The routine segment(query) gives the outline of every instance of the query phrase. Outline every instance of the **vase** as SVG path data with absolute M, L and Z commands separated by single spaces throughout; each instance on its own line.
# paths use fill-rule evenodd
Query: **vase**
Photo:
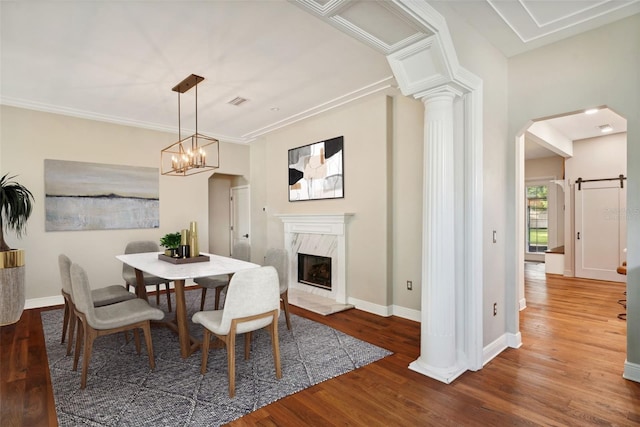
M 0 252 L 0 326 L 16 323 L 20 319 L 24 309 L 25 303 L 25 262 L 24 250 L 20 249 Z
M 197 224 L 194 220 L 190 223 L 189 234 L 189 242 L 191 254 L 191 257 L 196 257 L 200 255 L 198 243 Z

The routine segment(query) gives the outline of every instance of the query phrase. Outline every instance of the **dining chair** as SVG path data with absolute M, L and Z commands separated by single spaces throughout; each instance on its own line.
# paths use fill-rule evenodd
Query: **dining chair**
M 62 286 L 61 293 L 64 299 L 63 329 L 62 330 L 61 345 L 65 342 L 67 336 L 67 356 L 70 355 L 73 343 L 73 338 L 77 321 L 74 310 L 74 305 L 72 295 L 70 269 L 72 262 L 66 255 L 60 254 L 58 258 L 59 270 Z M 108 305 L 127 300 L 136 298 L 136 295 L 128 291 L 122 285 L 113 285 L 91 290 L 92 299 L 95 307 Z
M 76 314 L 79 320 L 77 341 L 75 349 L 73 370 L 77 369 L 80 351 L 80 347 L 84 346 L 81 382 L 81 390 L 86 387 L 87 374 L 94 340 L 98 337 L 124 331 L 133 330 L 134 334 L 137 353 L 141 353 L 139 334 L 138 328 L 143 330 L 149 361 L 150 369 L 154 369 L 155 365 L 150 327 L 150 320 L 162 320 L 165 312 L 157 308 L 151 307 L 147 301 L 139 298 L 132 299 L 101 307 L 95 307 L 88 278 L 84 269 L 77 264 L 73 263 L 70 270 L 72 289 L 72 296 Z
M 267 250 L 265 257 L 265 265 L 269 265 L 274 267 L 278 274 L 280 298 L 285 315 L 286 322 L 288 330 L 291 330 L 291 325 L 288 298 L 288 285 L 289 277 L 288 272 L 289 268 L 288 255 L 287 250 L 275 248 L 271 248 Z
M 218 275 L 214 276 L 207 276 L 194 279 L 194 282 L 202 287 L 200 310 L 203 311 L 206 297 L 207 289 L 215 289 L 214 309 L 217 310 L 220 308 L 220 297 L 223 290 L 229 284 L 230 276 L 232 275 Z M 243 241 L 238 241 L 233 246 L 231 257 L 240 260 L 250 262 L 250 244 Z
M 144 289 L 138 289 L 137 279 L 134 268 L 128 265 L 123 263 L 122 275 L 128 290 L 130 286 L 136 289 L 136 293 L 146 299 L 146 285 L 156 285 L 156 305 L 160 305 L 160 285 L 164 284 L 166 289 L 168 312 L 172 311 L 170 292 L 169 280 L 155 276 L 149 273 L 143 272 L 145 287 Z M 152 241 L 132 241 L 127 244 L 125 248 L 125 254 L 130 254 L 150 252 L 161 252 L 158 244 Z
M 237 334 L 245 334 L 245 360 L 249 359 L 251 340 L 251 332 L 263 328 L 267 329 L 271 337 L 276 376 L 279 380 L 282 376 L 279 350 L 278 331 L 278 320 L 280 303 L 279 294 L 279 284 L 276 269 L 270 266 L 242 270 L 234 274 L 229 283 L 223 310 L 203 311 L 195 313 L 192 318 L 193 322 L 200 324 L 204 327 L 202 346 L 201 374 L 206 374 L 209 348 L 212 334 L 218 338 L 225 344 L 227 351 L 229 387 L 229 397 L 235 397 L 235 343 Z

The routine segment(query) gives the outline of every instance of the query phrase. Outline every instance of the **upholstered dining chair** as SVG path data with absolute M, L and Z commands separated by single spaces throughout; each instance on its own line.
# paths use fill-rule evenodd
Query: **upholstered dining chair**
M 201 373 L 206 374 L 209 348 L 212 333 L 225 343 L 227 351 L 229 386 L 229 397 L 235 397 L 235 343 L 237 334 L 245 334 L 245 360 L 249 359 L 251 339 L 251 332 L 265 327 L 271 336 L 273 357 L 275 366 L 276 378 L 282 378 L 278 336 L 278 321 L 280 301 L 279 296 L 279 285 L 276 269 L 271 266 L 266 266 L 240 271 L 234 274 L 230 280 L 226 294 L 224 308 L 220 310 L 196 312 L 192 318 L 193 322 L 204 326 L 204 334 L 202 344 L 202 352 Z
M 160 285 L 164 284 L 166 290 L 168 310 L 172 312 L 169 282 L 169 280 L 155 276 L 149 273 L 143 272 L 145 287 L 148 285 L 156 285 L 156 305 L 159 305 L 160 301 Z M 152 252 L 161 252 L 158 244 L 152 241 L 132 241 L 127 244 L 125 248 L 125 254 L 130 254 Z M 128 290 L 130 286 L 140 292 L 135 292 L 139 295 L 146 295 L 146 289 L 142 290 L 138 290 L 135 269 L 128 265 L 123 263 L 122 275 Z
M 215 289 L 214 309 L 217 310 L 220 308 L 220 299 L 221 293 L 229 283 L 230 275 L 217 275 L 215 276 L 208 276 L 194 279 L 194 282 L 202 287 L 200 310 L 203 311 L 206 297 L 207 289 Z M 250 244 L 243 241 L 235 243 L 232 250 L 232 258 L 244 261 L 250 261 Z
M 267 250 L 265 257 L 265 265 L 273 266 L 276 270 L 278 274 L 280 298 L 285 315 L 286 322 L 288 330 L 291 330 L 291 325 L 288 298 L 288 286 L 289 276 L 288 274 L 289 266 L 287 250 L 275 248 L 271 248 Z
M 65 343 L 65 338 L 67 338 L 67 356 L 71 354 L 76 323 L 77 321 L 72 296 L 70 269 L 72 262 L 66 255 L 60 254 L 58 258 L 59 269 L 62 287 L 61 292 L 64 299 L 63 330 L 62 331 L 61 344 Z M 128 292 L 122 285 L 113 285 L 91 290 L 92 299 L 95 307 L 108 305 L 127 300 L 136 298 L 135 294 Z
M 79 320 L 78 334 L 74 357 L 73 369 L 76 370 L 80 352 L 80 347 L 84 346 L 81 381 L 81 389 L 86 388 L 87 374 L 94 340 L 98 337 L 124 331 L 133 330 L 134 334 L 137 353 L 141 352 L 140 342 L 138 329 L 143 329 L 150 367 L 154 369 L 155 365 L 150 327 L 150 320 L 161 320 L 164 316 L 163 311 L 157 308 L 151 307 L 147 301 L 137 298 L 101 307 L 94 307 L 89 281 L 85 269 L 74 263 L 70 267 L 73 300 L 76 314 Z

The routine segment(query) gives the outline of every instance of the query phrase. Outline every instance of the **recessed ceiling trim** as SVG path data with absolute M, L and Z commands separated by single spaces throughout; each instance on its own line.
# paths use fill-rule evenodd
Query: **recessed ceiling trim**
M 535 13 L 527 5 L 527 1 L 519 0 L 519 2 L 530 17 L 536 24 L 539 28 L 553 24 L 580 14 L 585 13 L 591 10 L 599 7 L 607 3 L 611 0 L 603 0 L 599 2 L 589 6 L 577 9 L 573 12 L 563 15 L 559 15 L 554 19 L 543 21 L 537 17 Z
M 331 0 L 324 5 L 314 0 L 290 0 L 288 1 L 294 4 L 301 5 L 319 15 L 325 17 L 330 16 L 338 12 L 349 4 L 351 0 Z
M 330 21 L 350 33 L 357 38 L 376 49 L 387 55 L 403 48 L 415 42 L 427 37 L 427 34 L 418 32 L 408 37 L 393 44 L 388 44 L 366 31 L 347 20 L 339 16 L 334 16 L 329 18 Z
M 557 18 L 543 20 L 536 18 L 536 14 L 531 8 L 526 6 L 526 1 L 510 2 L 491 0 L 486 1 L 514 33 L 525 43 L 533 41 L 604 16 L 638 3 L 640 0 L 602 1 L 564 15 L 560 13 Z M 553 3 L 549 2 L 549 8 Z
M 369 95 L 395 87 L 393 75 L 386 78 L 326 102 L 301 112 L 293 115 L 264 127 L 242 135 L 243 139 L 250 141 L 254 140 L 260 136 L 300 121 L 360 99 Z

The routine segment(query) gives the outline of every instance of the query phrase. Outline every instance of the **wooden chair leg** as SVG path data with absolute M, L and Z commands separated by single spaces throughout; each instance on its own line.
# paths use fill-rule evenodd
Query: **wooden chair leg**
M 72 348 L 73 344 L 75 328 L 78 321 L 76 314 L 75 314 L 72 309 L 69 314 L 69 329 L 67 346 L 67 350 L 66 354 L 67 356 L 71 355 Z
M 67 328 L 69 321 L 70 309 L 68 301 L 66 297 L 65 296 L 64 307 L 63 320 L 63 324 L 61 340 L 61 344 L 63 344 L 65 340 L 67 329 Z
M 228 367 L 229 387 L 229 395 L 232 399 L 235 395 L 235 339 L 236 335 L 234 330 L 231 330 L 227 338 L 226 346 L 227 348 Z
M 204 307 L 205 303 L 207 289 L 206 287 L 202 287 L 201 299 L 200 310 L 200 311 L 204 311 Z
M 153 350 L 151 334 L 150 327 L 150 321 L 147 320 L 142 327 L 145 339 L 145 343 L 146 343 L 150 366 L 151 370 L 155 370 L 155 363 Z
M 285 316 L 288 331 L 289 330 L 291 330 L 290 312 L 289 308 L 288 297 L 288 290 L 287 290 L 281 294 L 281 299 Z
M 156 286 L 156 305 L 158 305 L 159 307 L 160 301 L 160 286 L 158 283 Z
M 245 346 L 245 352 L 244 356 L 245 360 L 249 360 L 250 356 L 250 350 L 252 334 L 251 332 L 248 332 L 244 334 Z
M 94 330 L 87 326 L 85 327 L 84 340 L 85 342 L 83 356 L 83 363 L 81 381 L 81 389 L 84 389 L 86 386 L 87 374 L 91 356 L 93 342 L 96 336 L 96 334 Z
M 134 328 L 133 330 L 135 343 L 138 356 L 140 353 L 141 355 L 141 347 L 139 333 L 138 328 Z
M 222 292 L 224 288 L 223 286 L 219 286 L 215 288 L 215 299 L 214 308 L 215 310 L 219 310 L 220 304 L 221 292 Z
M 274 314 L 274 319 L 269 329 L 271 333 L 272 344 L 274 361 L 276 373 L 276 378 L 280 379 L 282 377 L 280 355 L 279 349 L 279 345 L 278 328 L 277 319 Z
M 77 372 L 77 367 L 79 359 L 80 351 L 84 343 L 84 326 L 82 322 L 77 319 L 77 333 L 75 345 L 74 357 L 74 361 L 72 370 Z
M 172 312 L 171 298 L 170 287 L 170 282 L 166 282 L 165 284 L 166 290 L 167 299 L 168 311 L 171 312 Z
M 201 373 L 203 376 L 206 372 L 208 357 L 211 335 L 210 331 L 204 327 L 204 331 L 201 352 L 202 350 Z

